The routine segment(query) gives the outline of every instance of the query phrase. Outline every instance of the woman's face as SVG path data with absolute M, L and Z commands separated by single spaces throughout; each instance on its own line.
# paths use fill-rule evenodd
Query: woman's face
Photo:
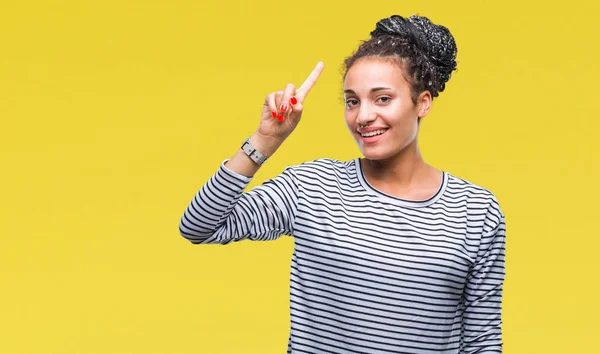
M 426 91 L 419 96 L 415 105 L 411 98 L 411 89 L 396 61 L 377 58 L 361 58 L 355 62 L 347 72 L 344 83 L 345 117 L 346 124 L 350 132 L 356 141 L 360 150 L 367 159 L 374 160 L 388 159 L 397 155 L 405 148 L 416 140 L 418 129 L 418 117 L 422 117 L 428 113 L 432 96 Z

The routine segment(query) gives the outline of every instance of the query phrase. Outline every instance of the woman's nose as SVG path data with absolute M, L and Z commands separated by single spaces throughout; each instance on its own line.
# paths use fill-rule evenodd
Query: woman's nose
M 364 126 L 368 125 L 376 119 L 376 114 L 371 112 L 359 112 L 358 116 L 356 121 L 358 125 Z

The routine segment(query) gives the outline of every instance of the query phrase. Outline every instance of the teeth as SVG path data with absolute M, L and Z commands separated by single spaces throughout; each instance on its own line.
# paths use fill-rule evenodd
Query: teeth
M 379 135 L 385 132 L 388 129 L 379 129 L 381 130 L 373 131 L 374 132 L 361 133 L 361 136 L 364 137 L 369 137 Z

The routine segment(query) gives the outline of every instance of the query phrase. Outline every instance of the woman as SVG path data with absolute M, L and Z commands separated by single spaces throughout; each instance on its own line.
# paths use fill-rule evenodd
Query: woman
M 420 121 L 428 114 L 433 99 L 442 91 L 456 65 L 456 46 L 450 31 L 419 16 L 403 17 L 395 15 L 378 22 L 369 40 L 361 44 L 357 51 L 345 61 L 344 87 L 346 124 L 365 157 L 348 161 L 321 159 L 286 168 L 280 175 L 245 193 L 244 189 L 265 159 L 273 154 L 299 123 L 306 96 L 319 77 L 324 65 L 319 63 L 303 85 L 296 90 L 292 84 L 266 97 L 258 129 L 231 159 L 226 160 L 190 203 L 180 222 L 180 234 L 193 243 L 226 243 L 242 240 L 272 240 L 284 235 L 293 235 L 295 243 L 291 271 L 291 328 L 287 353 L 489 353 L 502 351 L 501 324 L 502 287 L 505 276 L 505 227 L 504 216 L 494 195 L 488 190 L 430 166 L 423 160 L 417 144 Z

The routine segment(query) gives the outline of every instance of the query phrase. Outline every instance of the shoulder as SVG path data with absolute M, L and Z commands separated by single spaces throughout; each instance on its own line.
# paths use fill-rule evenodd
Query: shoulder
M 305 174 L 317 174 L 319 175 L 324 174 L 328 175 L 337 174 L 347 174 L 351 173 L 355 168 L 355 164 L 354 160 L 343 161 L 329 158 L 321 158 L 313 160 L 304 162 L 300 164 L 289 167 L 296 171 Z
M 500 204 L 496 195 L 489 189 L 479 184 L 470 181 L 464 178 L 448 173 L 448 184 L 447 188 L 450 194 L 455 198 L 465 199 L 469 202 L 476 204 L 487 211 L 497 215 L 499 217 L 504 217 Z
M 490 201 L 497 201 L 495 194 L 487 188 L 479 184 L 474 183 L 466 179 L 447 172 L 448 178 L 448 188 L 453 194 L 468 196 L 474 198 L 478 198 Z
M 505 227 L 505 216 L 496 196 L 492 191 L 485 187 L 454 175 L 448 174 L 449 178 L 448 183 L 449 197 L 453 198 L 465 200 L 467 204 L 471 214 L 475 216 L 482 224 L 482 242 L 489 244 L 489 240 L 484 242 L 484 239 L 493 238 L 497 235 L 503 235 Z
M 356 184 L 356 170 L 354 160 L 342 161 L 330 158 L 320 158 L 314 160 L 306 161 L 297 165 L 287 167 L 293 175 L 297 183 L 301 185 L 324 186 L 335 188 L 341 185 Z

